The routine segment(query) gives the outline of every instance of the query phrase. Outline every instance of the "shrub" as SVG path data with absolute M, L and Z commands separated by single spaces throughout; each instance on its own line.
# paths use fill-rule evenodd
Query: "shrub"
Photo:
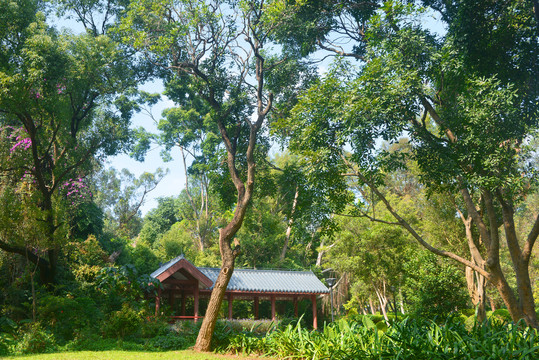
M 462 322 L 450 316 L 442 326 L 428 320 L 408 318 L 392 324 L 385 333 L 376 330 L 378 325 L 365 316 L 361 323 L 342 320 L 327 325 L 320 331 L 308 331 L 299 324 L 295 326 L 290 325 L 284 329 L 275 331 L 262 338 L 244 333 L 232 336 L 227 350 L 233 352 L 262 353 L 280 358 L 322 359 L 343 360 L 368 359 L 427 359 L 431 360 L 446 359 L 539 359 L 539 340 L 537 330 L 525 327 L 524 323 L 516 325 L 510 324 L 504 325 L 488 322 L 481 324 L 476 324 L 468 331 Z
M 476 310 L 472 308 L 465 308 L 467 309 L 462 309 L 458 312 L 461 314 L 466 316 L 467 317 L 474 315 L 475 315 Z
M 510 323 L 512 322 L 512 318 L 508 310 L 506 309 L 498 309 L 494 311 L 491 316 L 496 318 L 500 320 L 504 323 Z
M 410 276 L 406 278 L 407 295 L 411 303 L 410 310 L 416 316 L 426 319 L 438 319 L 442 322 L 450 313 L 466 308 L 469 299 L 463 279 L 459 269 L 452 264 L 443 259 L 438 258 L 433 254 L 426 252 L 420 252 L 413 262 L 407 263 L 408 271 Z
M 14 321 L 7 317 L 0 317 L 0 355 L 6 355 L 10 352 L 10 347 L 14 346 L 16 343 L 15 339 L 15 335 L 17 331 L 17 325 Z
M 118 311 L 113 312 L 103 326 L 103 333 L 105 337 L 115 337 L 122 339 L 126 336 L 135 334 L 139 329 L 143 323 L 144 319 L 142 314 L 131 308 L 129 304 L 123 304 L 122 309 Z
M 43 328 L 41 324 L 36 322 L 19 328 L 17 343 L 14 350 L 15 354 L 22 354 L 39 353 L 52 352 L 57 349 L 56 342 L 53 335 L 48 331 Z
M 77 333 L 88 327 L 91 327 L 98 323 L 102 316 L 94 301 L 90 298 L 82 297 L 74 298 L 69 296 L 54 296 L 50 295 L 41 299 L 39 303 L 38 313 L 40 322 L 44 325 L 51 329 L 57 339 L 63 341 L 72 340 Z
M 69 351 L 100 351 L 113 350 L 117 349 L 117 341 L 114 339 L 103 339 L 100 335 L 95 332 L 91 331 L 85 331 L 80 333 L 70 342 L 66 344 L 65 349 Z
M 168 332 L 167 334 L 158 336 L 154 338 L 150 339 L 148 345 L 155 350 L 159 350 L 163 351 L 168 350 L 180 350 L 188 348 L 190 346 L 194 345 L 194 341 L 190 341 L 190 339 L 174 332 Z
M 144 338 L 152 338 L 158 336 L 167 335 L 171 331 L 168 323 L 166 317 L 152 317 L 144 310 L 138 313 L 144 318 L 140 327 L 140 336 Z

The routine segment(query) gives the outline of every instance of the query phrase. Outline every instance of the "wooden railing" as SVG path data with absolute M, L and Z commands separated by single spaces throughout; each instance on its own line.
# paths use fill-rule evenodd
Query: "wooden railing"
M 199 319 L 203 319 L 205 317 L 201 316 L 197 316 L 188 315 L 184 316 L 172 316 L 168 317 L 170 318 L 169 322 L 171 323 L 178 320 L 194 320 L 195 322 Z

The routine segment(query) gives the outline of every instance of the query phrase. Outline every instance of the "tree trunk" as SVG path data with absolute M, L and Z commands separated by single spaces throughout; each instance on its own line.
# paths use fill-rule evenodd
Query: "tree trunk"
M 219 311 L 225 295 L 228 284 L 233 273 L 235 256 L 232 250 L 228 245 L 221 251 L 222 255 L 222 264 L 220 272 L 213 288 L 207 308 L 196 342 L 194 349 L 198 351 L 210 351 L 211 347 L 211 341 L 217 320 Z M 224 237 L 223 231 L 220 231 L 220 244 L 224 243 L 228 244 L 229 240 Z
M 288 248 L 291 233 L 292 227 L 294 220 L 294 216 L 297 204 L 297 202 L 299 194 L 299 188 L 297 185 L 294 198 L 287 229 L 284 243 L 282 251 L 280 257 L 280 262 L 283 262 Z
M 503 226 L 505 231 L 507 244 L 511 257 L 516 277 L 519 302 L 518 306 L 522 313 L 524 319 L 528 325 L 537 328 L 538 324 L 537 316 L 535 310 L 535 303 L 533 295 L 529 273 L 529 258 L 525 257 L 524 253 L 520 247 L 515 226 L 513 204 L 505 199 L 502 191 L 498 191 L 497 196 L 502 208 Z M 518 319 L 513 318 L 514 321 L 518 321 Z
M 348 160 L 345 155 L 341 155 L 344 162 L 358 179 L 365 183 L 377 196 L 396 220 L 398 224 L 408 231 L 422 246 L 436 255 L 450 258 L 474 270 L 483 276 L 496 287 L 514 322 L 524 319 L 527 325 L 536 328 L 538 324 L 529 274 L 529 262 L 533 247 L 539 235 L 539 217 L 538 215 L 525 243 L 521 250 L 516 234 L 513 216 L 513 205 L 510 200 L 504 199 L 503 189 L 496 189 L 497 199 L 502 208 L 503 222 L 508 246 L 517 283 L 518 299 L 514 292 L 508 284 L 500 265 L 500 248 L 498 212 L 494 205 L 491 191 L 487 189 L 481 189 L 481 198 L 477 203 L 484 204 L 484 212 L 478 212 L 482 208 L 477 206 L 466 186 L 462 184 L 460 191 L 465 204 L 469 219 L 463 219 L 463 222 L 472 221 L 486 250 L 486 260 L 482 259 L 479 249 L 469 240 L 470 250 L 473 260 L 472 262 L 452 252 L 439 249 L 430 244 L 404 219 L 395 211 L 386 197 L 379 190 L 375 184 L 353 166 Z M 467 231 L 472 227 L 467 226 Z
M 402 314 L 405 314 L 404 301 L 404 297 L 401 289 L 399 288 L 400 305 L 400 310 Z
M 384 289 L 380 290 L 375 286 L 375 292 L 378 298 L 380 306 L 381 311 L 383 316 L 387 323 L 388 322 L 389 322 L 387 311 L 388 300 L 385 293 L 385 282 L 382 286 L 383 288 Z
M 369 301 L 370 311 L 372 315 L 375 315 L 376 311 L 376 309 L 373 301 L 371 296 L 369 296 Z
M 493 297 L 489 297 L 489 301 L 491 310 L 492 312 L 496 311 L 496 305 L 494 300 Z
M 468 267 L 466 267 L 465 271 L 468 290 L 473 305 L 476 309 L 476 315 L 478 322 L 484 322 L 486 319 L 486 298 L 485 293 L 486 285 L 486 281 L 485 277 Z

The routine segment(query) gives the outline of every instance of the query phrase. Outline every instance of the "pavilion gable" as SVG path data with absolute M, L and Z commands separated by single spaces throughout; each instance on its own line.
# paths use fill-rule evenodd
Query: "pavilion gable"
M 176 277 L 178 273 L 182 274 L 182 277 L 192 277 L 197 280 L 202 284 L 207 287 L 212 287 L 214 282 L 210 279 L 195 266 L 190 262 L 182 255 L 181 255 L 176 258 L 164 264 L 158 269 L 151 274 L 150 276 L 157 279 L 163 283 L 167 281 L 167 280 L 172 281 L 174 277 Z

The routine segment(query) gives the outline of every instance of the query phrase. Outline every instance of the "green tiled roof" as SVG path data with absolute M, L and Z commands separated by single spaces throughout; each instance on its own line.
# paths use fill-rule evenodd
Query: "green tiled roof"
M 274 270 L 240 269 L 235 269 L 228 285 L 227 290 L 234 291 L 280 293 L 299 293 L 314 294 L 329 293 L 328 289 L 317 277 L 312 271 L 296 271 Z M 153 277 L 157 277 L 181 260 L 187 260 L 181 255 L 176 258 L 164 264 L 150 275 Z M 202 267 L 197 269 L 214 283 L 216 280 L 220 270 L 219 268 L 206 268 Z
M 228 285 L 227 290 L 254 292 L 272 292 L 295 293 L 310 293 L 317 294 L 329 292 L 328 288 L 320 281 L 312 271 L 295 271 L 273 270 L 241 269 L 235 269 Z M 219 268 L 198 268 L 200 271 L 215 283 L 220 270 Z

